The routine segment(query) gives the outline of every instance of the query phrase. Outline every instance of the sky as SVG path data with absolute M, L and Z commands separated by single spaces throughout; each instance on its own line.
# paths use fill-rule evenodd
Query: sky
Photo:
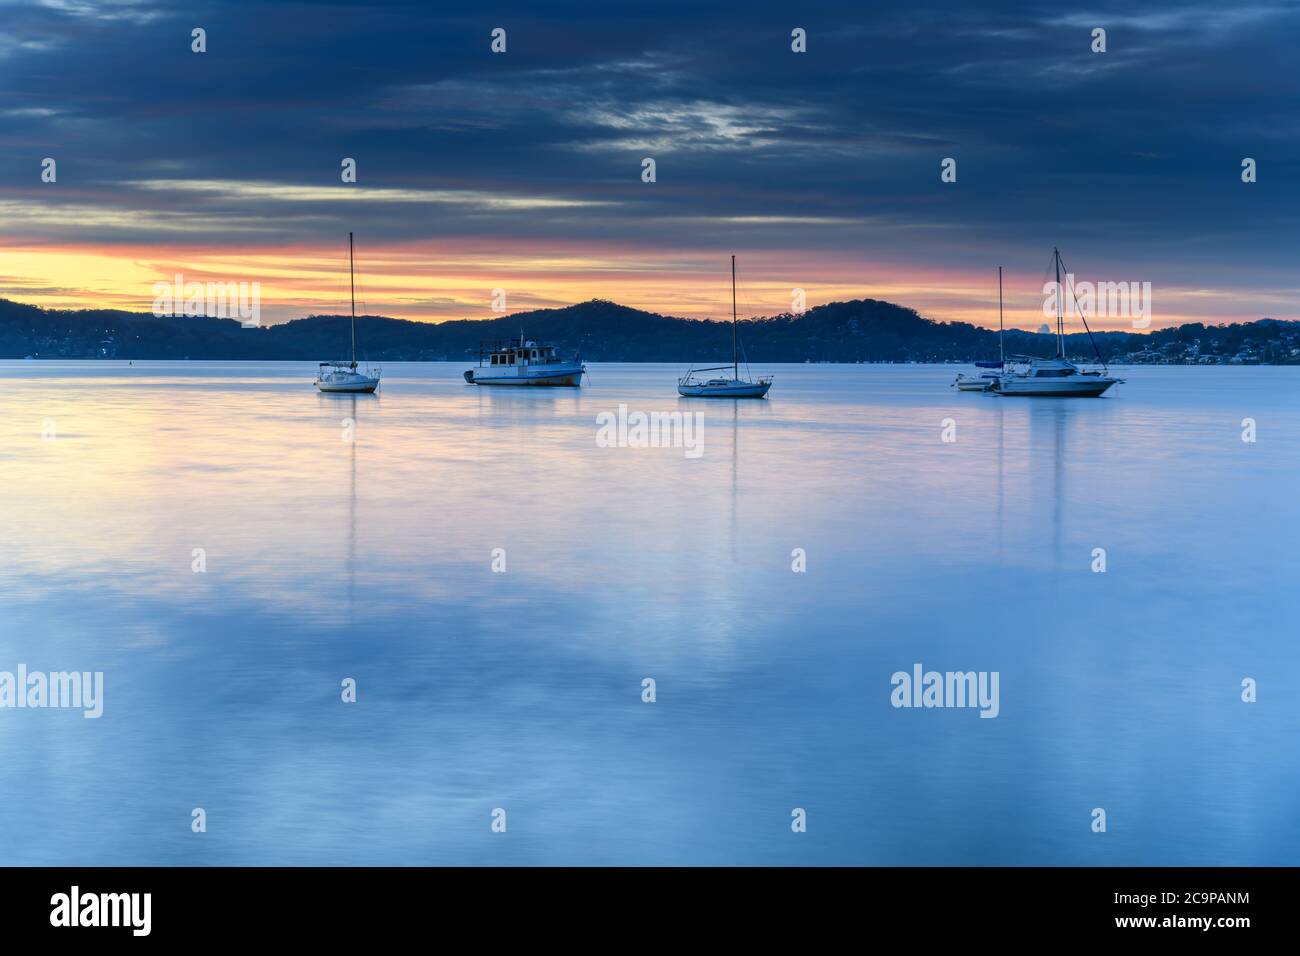
M 347 232 L 355 232 L 360 309 L 415 320 L 494 317 L 494 304 L 510 312 L 601 298 L 671 315 L 729 318 L 729 256 L 737 255 L 741 315 L 781 314 L 797 306 L 868 297 L 891 300 L 937 320 L 997 326 L 997 267 L 1003 266 L 1007 323 L 1037 328 L 1054 245 L 1078 281 L 1150 283 L 1150 327 L 1297 316 L 1296 238 L 1300 231 L 1300 80 L 1294 62 L 1300 3 L 1118 3 L 682 3 L 411 3 L 156 2 L 152 0 L 0 0 L 0 297 L 49 307 L 150 309 L 157 281 L 258 282 L 263 322 L 347 310 Z M 1132 328 L 1128 315 L 1095 317 L 1094 328 Z M 206 52 L 192 52 L 194 28 L 206 31 Z M 493 29 L 505 30 L 505 53 L 491 51 Z M 806 53 L 791 50 L 794 29 L 806 31 Z M 1242 182 L 1243 159 L 1255 160 L 1256 182 Z M 344 159 L 356 160 L 356 182 L 342 181 Z M 55 182 L 42 181 L 44 159 L 55 159 Z M 643 182 L 644 159 L 655 161 L 655 182 Z M 945 159 L 955 160 L 955 182 L 941 178 Z M 1105 52 L 1094 52 L 1096 28 L 1105 29 Z

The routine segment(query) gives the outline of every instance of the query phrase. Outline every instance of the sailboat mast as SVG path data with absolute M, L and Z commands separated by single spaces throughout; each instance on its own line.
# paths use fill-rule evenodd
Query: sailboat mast
M 733 380 L 738 380 L 738 359 L 737 336 L 736 297 L 735 262 L 735 255 L 731 255 L 731 263 L 733 303 Z
M 353 252 L 353 233 L 349 231 L 349 261 L 350 283 L 351 315 L 351 366 L 354 370 L 357 366 L 356 357 L 355 328 L 355 290 Z
M 1003 298 L 1002 277 L 1003 269 L 1000 265 L 998 269 L 999 283 L 999 340 L 1000 362 L 1005 365 L 1004 340 L 1003 311 Z
M 1061 263 L 1058 249 L 1054 247 L 1054 253 L 1058 315 L 1058 326 L 1057 330 L 1058 340 L 1057 358 L 1064 358 L 1063 335 L 1063 303 L 1064 291 L 1061 285 Z

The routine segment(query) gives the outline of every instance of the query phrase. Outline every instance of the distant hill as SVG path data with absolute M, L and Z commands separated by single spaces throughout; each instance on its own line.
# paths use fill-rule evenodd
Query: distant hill
M 244 329 L 235 320 L 99 310 L 48 310 L 0 299 L 0 357 L 314 361 L 347 357 L 348 317 L 320 314 L 269 327 Z M 370 315 L 357 318 L 359 353 L 369 361 L 462 361 L 476 355 L 480 341 L 516 338 L 520 334 L 557 346 L 562 354 L 577 352 L 592 361 L 723 362 L 731 357 L 731 332 L 728 323 L 663 316 L 599 299 L 561 308 L 519 313 L 492 319 L 423 323 Z M 867 298 L 817 306 L 800 315 L 787 314 L 741 321 L 741 342 L 750 363 L 823 362 L 964 362 L 997 358 L 998 333 L 966 323 L 932 321 L 905 307 Z M 1102 352 L 1110 361 L 1228 362 L 1300 364 L 1300 323 L 1264 319 L 1251 323 L 1222 326 L 1189 325 L 1147 333 L 1109 332 L 1094 335 Z M 1015 330 L 1005 334 L 1008 354 L 1049 355 L 1056 349 L 1052 335 Z M 1088 359 L 1093 351 L 1084 332 L 1067 336 L 1067 352 Z

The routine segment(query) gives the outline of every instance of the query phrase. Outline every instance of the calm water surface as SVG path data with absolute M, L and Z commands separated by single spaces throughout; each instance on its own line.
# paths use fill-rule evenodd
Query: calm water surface
M 780 366 L 767 403 L 677 399 L 674 366 L 592 365 L 589 388 L 519 392 L 465 386 L 457 364 L 391 365 L 378 397 L 319 396 L 307 364 L 6 362 L 0 402 L 0 669 L 104 671 L 104 716 L 90 721 L 74 710 L 0 710 L 0 853 L 16 864 L 487 864 L 491 863 L 1294 864 L 1300 861 L 1300 680 L 1296 630 L 1300 528 L 1300 368 L 1139 368 L 1101 400 L 1002 399 L 948 389 L 955 368 Z M 973 709 L 893 709 L 890 676 L 919 662 L 927 669 L 1000 672 L 1000 716 L 981 720 Z M 597 414 L 629 410 L 703 412 L 703 450 L 597 447 Z M 1090 832 L 1092 808 L 1106 808 L 1108 833 Z M 1258 703 L 1241 702 L 1242 678 L 1258 680 Z M 807 810 L 808 833 L 790 832 L 794 807 Z M 508 832 L 490 832 L 494 807 L 507 809 Z M 192 808 L 206 809 L 207 833 L 191 833 Z M 345 677 L 357 680 L 357 703 L 339 700 Z M 657 702 L 641 702 L 642 678 L 657 681 Z M 807 573 L 791 572 L 793 549 L 807 552 Z M 1106 549 L 1107 573 L 1092 573 L 1094 548 Z M 492 572 L 492 549 L 505 548 L 506 573 Z M 1240 440 L 1246 417 L 1257 421 L 1258 441 Z M 206 573 L 192 572 L 194 548 L 206 552 Z

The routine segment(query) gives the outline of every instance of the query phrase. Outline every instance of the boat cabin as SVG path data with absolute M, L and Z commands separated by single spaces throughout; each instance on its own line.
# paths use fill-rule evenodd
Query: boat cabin
M 1058 358 L 1047 359 L 1027 356 L 1015 356 L 1010 363 L 1021 367 L 1015 370 L 1023 376 L 1034 378 L 1062 378 L 1080 374 L 1079 369 L 1067 360 Z
M 524 341 L 505 345 L 497 343 L 490 346 L 481 345 L 479 354 L 480 366 L 522 366 L 554 364 L 559 362 L 554 346 L 542 346 L 534 341 Z

